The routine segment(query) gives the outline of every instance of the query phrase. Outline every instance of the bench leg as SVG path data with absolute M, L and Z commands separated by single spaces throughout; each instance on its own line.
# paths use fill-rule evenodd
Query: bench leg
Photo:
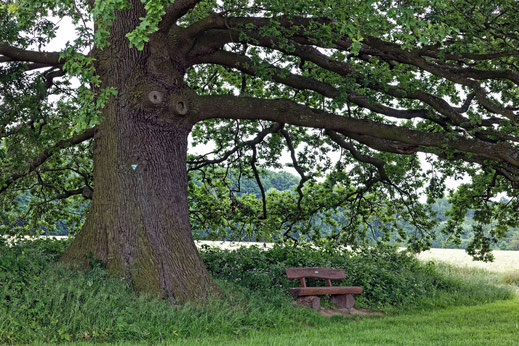
M 320 298 L 316 296 L 301 296 L 296 299 L 295 304 L 300 306 L 309 307 L 317 311 L 320 309 Z
M 338 306 L 338 307 L 343 308 L 351 309 L 354 305 L 355 304 L 355 300 L 352 294 L 343 294 L 341 295 L 331 295 L 330 300 Z

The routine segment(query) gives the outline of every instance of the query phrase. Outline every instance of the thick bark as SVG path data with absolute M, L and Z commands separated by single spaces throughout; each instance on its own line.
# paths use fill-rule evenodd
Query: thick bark
M 214 287 L 197 251 L 191 233 L 187 205 L 186 157 L 188 128 L 173 126 L 163 128 L 127 119 L 121 114 L 103 122 L 95 135 L 94 170 L 95 191 L 90 212 L 85 225 L 63 257 L 64 261 L 86 263 L 88 253 L 106 263 L 108 271 L 129 277 L 139 291 L 173 298 L 178 302 L 203 299 L 214 292 Z
M 192 125 L 178 107 L 182 74 L 168 58 L 169 53 L 164 51 L 166 46 L 160 33 L 154 36 L 150 45 L 142 52 L 129 48 L 123 33 L 129 32 L 142 14 L 137 11 L 120 13 L 112 28 L 111 45 L 102 51 L 93 51 L 98 63 L 96 70 L 105 86 L 115 87 L 118 92 L 117 98 L 112 98 L 104 108 L 102 123 L 96 127 L 94 138 L 94 191 L 91 208 L 85 224 L 61 260 L 87 265 L 89 252 L 95 258 L 103 261 L 111 273 L 128 277 L 138 291 L 170 298 L 178 303 L 203 300 L 217 291 L 195 247 L 189 223 L 187 192 L 187 172 L 186 168 L 187 138 Z

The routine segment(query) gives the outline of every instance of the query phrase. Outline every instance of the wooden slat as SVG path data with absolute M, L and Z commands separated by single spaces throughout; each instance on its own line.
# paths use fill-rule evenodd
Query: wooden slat
M 318 267 L 308 267 L 306 268 L 286 268 L 286 274 L 288 279 L 297 279 L 309 277 L 313 278 L 332 279 L 332 280 L 339 279 L 345 279 L 346 277 L 343 269 L 334 269 Z
M 295 288 L 290 288 L 290 294 L 294 296 L 322 295 L 339 294 L 358 294 L 362 293 L 362 288 L 355 286 L 334 286 L 330 287 L 317 287 Z

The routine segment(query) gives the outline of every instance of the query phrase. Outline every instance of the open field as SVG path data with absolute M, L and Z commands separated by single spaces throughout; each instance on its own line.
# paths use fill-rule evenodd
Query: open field
M 446 262 L 453 265 L 461 267 L 471 267 L 489 270 L 490 271 L 502 273 L 513 272 L 519 272 L 519 251 L 493 251 L 494 256 L 495 258 L 493 262 L 489 262 L 487 263 L 479 261 L 474 261 L 463 249 L 437 249 L 435 248 L 417 255 L 419 259 L 425 261 L 433 260 Z

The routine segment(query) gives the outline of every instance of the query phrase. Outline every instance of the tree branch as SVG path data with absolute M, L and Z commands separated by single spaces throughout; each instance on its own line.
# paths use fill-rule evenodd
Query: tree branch
M 349 151 L 354 158 L 358 161 L 367 163 L 376 167 L 379 173 L 380 178 L 383 180 L 390 181 L 384 168 L 386 162 L 367 155 L 365 155 L 357 151 L 353 145 L 347 142 L 339 136 L 337 132 L 329 130 L 326 130 L 325 133 L 327 135 L 337 144 L 341 147 Z
M 331 59 L 314 48 L 316 43 L 302 36 L 288 38 L 288 43 L 275 37 L 264 37 L 254 30 L 240 28 L 235 22 L 242 24 L 245 19 L 239 18 L 218 18 L 211 21 L 219 22 L 224 21 L 227 29 L 223 29 L 221 23 L 202 33 L 197 39 L 197 43 L 192 54 L 197 55 L 211 54 L 228 42 L 239 42 L 252 44 L 278 50 L 286 54 L 296 56 L 312 62 L 321 67 L 345 77 L 348 76 L 356 78 L 359 85 L 366 85 L 370 88 L 394 97 L 415 99 L 429 105 L 452 121 L 454 125 L 460 126 L 468 130 L 469 120 L 461 115 L 464 110 L 463 106 L 459 108 L 451 106 L 441 98 L 420 90 L 412 92 L 370 81 L 363 80 L 348 63 Z M 379 57 L 383 59 L 415 66 L 423 70 L 446 79 L 455 83 L 470 87 L 479 103 L 490 112 L 501 115 L 515 122 L 519 122 L 519 115 L 493 101 L 487 96 L 485 91 L 477 81 L 483 79 L 508 80 L 519 84 L 519 74 L 509 70 L 484 70 L 460 67 L 452 64 L 447 64 L 438 65 L 424 59 L 419 50 L 409 51 L 393 43 L 389 43 L 377 38 L 369 37 L 364 41 L 359 58 L 366 54 Z M 335 46 L 324 45 L 321 47 L 348 50 L 352 40 L 344 39 L 339 39 Z M 250 23 L 261 26 L 266 19 L 262 18 L 248 19 Z M 442 120 L 428 119 L 437 122 L 443 126 Z M 248 38 L 245 39 L 239 34 L 245 32 Z
M 309 18 L 294 16 L 279 16 L 270 18 L 266 17 L 226 17 L 220 14 L 212 14 L 194 23 L 187 27 L 185 33 L 192 38 L 205 32 L 214 29 L 232 29 L 243 30 L 247 26 L 253 25 L 257 28 L 266 26 L 273 22 L 283 27 L 292 29 L 295 27 L 306 27 L 313 23 L 319 23 L 323 24 L 331 22 L 326 18 L 317 18 L 315 17 Z
M 176 21 L 183 16 L 190 10 L 195 6 L 203 0 L 176 0 L 166 8 L 166 12 L 162 19 L 161 23 L 159 25 L 159 30 L 163 32 L 167 32 L 174 24 L 175 26 Z
M 288 132 L 284 128 L 279 132 L 284 136 L 288 146 L 290 153 L 294 169 L 296 170 L 300 177 L 300 180 L 296 190 L 299 196 L 297 207 L 299 211 L 301 208 L 301 203 L 304 196 L 302 190 L 304 183 L 310 178 L 305 175 L 303 168 L 299 164 L 296 157 L 295 150 L 293 143 Z
M 299 90 L 312 90 L 326 97 L 333 99 L 340 95 L 339 90 L 330 84 L 306 77 L 291 73 L 265 62 L 261 62 L 261 66 L 269 68 L 271 78 L 276 82 L 286 85 Z M 347 96 L 349 101 L 359 106 L 378 113 L 401 119 L 406 119 L 421 118 L 430 120 L 444 126 L 446 123 L 432 116 L 431 112 L 425 109 L 404 109 L 400 110 L 377 103 L 369 103 L 368 97 L 359 95 L 349 91 Z M 218 51 L 211 54 L 199 56 L 190 61 L 193 64 L 208 63 L 231 67 L 253 76 L 257 75 L 257 64 L 247 56 L 235 53 L 224 51 Z
M 198 54 L 207 54 L 218 49 L 228 42 L 243 42 L 241 34 L 245 33 L 251 39 L 244 39 L 249 43 L 278 50 L 286 54 L 298 56 L 312 62 L 325 69 L 338 73 L 343 76 L 352 74 L 353 70 L 349 64 L 332 60 L 315 49 L 315 45 L 349 51 L 351 44 L 351 40 L 343 37 L 339 38 L 335 45 L 321 45 L 310 38 L 304 33 L 292 33 L 293 36 L 282 42 L 277 37 L 265 37 L 258 34 L 258 30 L 246 29 L 246 24 L 252 24 L 258 28 L 269 23 L 271 19 L 258 17 L 252 18 L 227 18 L 220 16 L 210 16 L 194 24 L 186 30 L 191 36 L 198 35 L 197 42 L 200 47 Z M 489 111 L 503 116 L 515 122 L 519 122 L 519 115 L 491 100 L 477 80 L 493 79 L 498 80 L 507 80 L 519 84 L 519 74 L 511 70 L 485 70 L 468 67 L 461 67 L 457 65 L 445 62 L 440 65 L 432 63 L 424 58 L 425 49 L 409 51 L 394 43 L 386 42 L 378 38 L 367 35 L 359 55 L 366 54 L 376 56 L 389 61 L 397 61 L 401 63 L 416 66 L 426 71 L 456 83 L 472 88 L 479 103 Z M 407 96 L 405 91 L 395 93 L 395 87 L 391 96 L 402 98 L 415 98 L 430 105 L 436 110 L 454 120 L 456 125 L 460 126 L 469 121 L 458 113 L 460 109 L 450 106 L 440 98 L 422 92 Z M 275 19 L 283 26 L 287 26 L 293 21 L 313 21 L 322 19 L 280 17 Z M 388 89 L 375 84 L 368 86 L 384 93 Z M 359 84 L 364 85 L 360 80 Z
M 219 158 L 211 160 L 192 160 L 188 161 L 188 164 L 195 165 L 194 167 L 190 167 L 187 171 L 197 170 L 202 168 L 208 165 L 217 164 L 227 160 L 230 156 L 238 151 L 242 148 L 246 146 L 253 147 L 262 142 L 267 135 L 279 131 L 283 126 L 284 124 L 276 123 L 271 126 L 265 129 L 258 133 L 256 137 L 252 139 L 247 141 L 241 142 L 233 148 L 225 153 Z
M 301 76 L 288 72 L 270 64 L 262 63 L 263 67 L 267 67 L 269 69 L 271 78 L 275 81 L 301 90 L 306 89 L 315 91 L 329 98 L 336 98 L 339 94 L 338 89 L 327 83 L 321 82 L 311 78 Z M 250 75 L 257 75 L 258 66 L 254 61 L 245 55 L 224 51 L 218 51 L 212 54 L 200 56 L 191 60 L 192 65 L 205 63 L 216 64 L 233 68 Z
M 262 203 L 263 216 L 259 218 L 266 219 L 267 217 L 266 196 L 264 188 L 262 183 L 256 166 L 257 158 L 257 153 L 256 144 L 252 145 L 252 150 L 253 154 L 251 160 L 251 165 L 254 175 L 255 179 L 257 183 L 261 193 Z
M 34 171 L 40 166 L 55 153 L 61 149 L 79 144 L 93 137 L 94 135 L 95 128 L 91 128 L 79 134 L 68 139 L 60 141 L 53 146 L 49 148 L 44 150 L 39 156 L 34 159 L 30 161 L 25 170 L 22 172 L 15 173 L 3 180 L 0 185 L 0 194 L 6 190 L 15 182 L 19 179 L 24 177 L 30 173 Z
M 362 78 L 349 63 L 331 59 L 314 47 L 291 41 L 289 45 L 274 37 L 265 37 L 253 32 L 246 33 L 254 40 L 251 42 L 241 39 L 238 31 L 228 29 L 226 30 L 211 30 L 204 33 L 199 39 L 190 54 L 194 61 L 205 59 L 203 55 L 212 55 L 227 42 L 235 42 L 248 43 L 272 49 L 276 49 L 285 54 L 295 56 L 311 62 L 322 68 L 347 78 L 354 78 L 359 85 L 365 86 L 382 93 L 397 98 L 418 100 L 432 108 L 452 121 L 454 125 L 461 126 L 468 130 L 470 129 L 470 120 L 462 116 L 458 108 L 451 106 L 441 98 L 421 90 L 407 91 L 398 87 L 383 84 Z M 439 124 L 445 127 L 445 120 L 434 116 L 426 110 L 399 110 L 379 104 L 372 104 L 368 102 L 366 97 L 350 93 L 350 101 L 375 112 L 398 118 L 408 119 L 418 117 L 424 118 Z M 237 56 L 230 57 L 226 52 L 226 56 L 213 56 L 215 63 L 232 64 L 230 60 L 235 60 L 233 67 L 248 73 L 239 62 L 245 58 Z M 496 105 L 490 102 L 486 102 L 487 108 L 495 110 L 500 114 L 506 113 L 509 118 L 513 112 L 508 110 L 498 109 Z M 280 76 L 277 77 L 280 82 L 290 84 L 295 82 L 295 76 L 290 76 L 282 81 Z M 475 92 L 483 100 L 487 99 L 480 93 Z M 329 97 L 335 95 L 330 93 L 325 95 Z M 306 81 L 305 85 L 310 84 Z
M 475 154 L 490 161 L 505 162 L 514 167 L 519 167 L 519 150 L 507 143 L 491 143 L 476 139 L 467 138 L 451 133 L 447 138 L 445 134 L 427 132 L 381 123 L 369 120 L 363 120 L 345 117 L 310 108 L 288 100 L 271 100 L 246 97 L 239 97 L 228 95 L 217 95 L 213 96 L 195 96 L 198 108 L 192 115 L 193 122 L 214 118 L 247 119 L 259 119 L 290 124 L 300 126 L 325 129 L 368 136 L 374 138 L 393 141 L 409 147 L 416 147 L 412 150 L 423 151 L 423 147 L 431 147 L 443 150 L 452 150 Z
M 22 49 L 2 44 L 0 44 L 0 54 L 12 60 L 9 61 L 22 61 L 31 62 L 48 66 L 59 66 L 63 64 L 64 60 L 60 58 L 60 52 L 40 52 Z

